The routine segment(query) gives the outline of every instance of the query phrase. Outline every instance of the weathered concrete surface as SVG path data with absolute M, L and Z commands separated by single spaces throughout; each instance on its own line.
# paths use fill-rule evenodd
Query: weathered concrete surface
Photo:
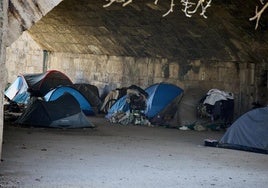
M 47 1 L 39 0 L 38 1 L 34 0 L 21 1 L 15 0 L 9 0 L 8 9 L 8 31 L 7 42 L 8 46 L 12 44 L 22 33 L 24 31 L 30 28 L 32 25 L 38 21 L 45 15 L 53 8 L 61 2 L 63 0 L 51 0 Z
M 136 0 L 124 8 L 119 4 L 114 3 L 113 5 L 107 8 L 102 8 L 106 1 L 70 0 L 64 0 L 47 14 L 30 29 L 29 31 L 37 42 L 41 44 L 44 49 L 56 52 L 63 52 L 79 54 L 94 54 L 99 55 L 122 56 L 178 59 L 185 62 L 196 59 L 207 60 L 230 61 L 258 62 L 267 61 L 267 42 L 268 35 L 266 29 L 263 25 L 267 25 L 264 15 L 260 20 L 260 27 L 255 31 L 255 22 L 250 22 L 249 17 L 253 16 L 255 12 L 256 1 L 250 1 L 245 4 L 243 0 L 229 1 L 213 1 L 212 6 L 207 9 L 207 13 L 208 19 L 201 18 L 198 13 L 191 18 L 186 17 L 181 10 L 183 8 L 178 1 L 174 8 L 174 12 L 163 18 L 162 15 L 169 9 L 170 1 L 159 1 L 157 6 L 153 5 L 153 1 L 144 2 L 143 0 Z
M 3 104 L 4 96 L 2 91 L 4 91 L 6 82 L 6 77 L 7 73 L 5 65 L 6 56 L 7 36 L 7 10 L 8 2 L 7 0 L 4 0 L 0 1 L 0 92 L 1 90 L 0 95 L 0 159 L 1 157 L 2 145 L 3 125 Z
M 224 149 L 207 147 L 203 147 L 203 139 L 208 138 L 219 139 L 224 132 L 209 132 L 182 131 L 175 129 L 169 129 L 158 127 L 120 126 L 110 126 L 108 122 L 99 118 L 90 119 L 97 125 L 96 129 L 85 129 L 71 130 L 49 129 L 23 128 L 6 126 L 4 134 L 3 161 L 1 165 L 0 186 L 5 187 L 56 187 L 60 188 L 83 187 L 124 188 L 128 187 L 133 188 L 147 187 L 162 188 L 189 187 L 194 188 L 207 187 L 240 188 L 267 187 L 268 161 L 267 155 Z

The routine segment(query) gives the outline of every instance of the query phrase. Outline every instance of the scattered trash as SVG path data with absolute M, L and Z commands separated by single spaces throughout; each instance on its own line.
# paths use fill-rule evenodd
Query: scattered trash
M 211 139 L 205 139 L 204 141 L 204 145 L 207 146 L 213 147 L 217 147 L 217 146 L 219 142 L 217 140 Z
M 199 131 L 203 131 L 207 130 L 207 128 L 200 124 L 198 124 L 194 126 L 194 130 Z
M 210 130 L 213 131 L 218 131 L 222 130 L 224 126 L 222 125 L 225 125 L 224 122 L 218 121 L 214 122 L 200 121 L 195 121 L 193 122 L 184 122 L 184 124 L 180 126 L 179 127 L 180 130 L 187 130 L 204 131 Z
M 178 129 L 182 130 L 190 130 L 187 126 L 183 126 Z

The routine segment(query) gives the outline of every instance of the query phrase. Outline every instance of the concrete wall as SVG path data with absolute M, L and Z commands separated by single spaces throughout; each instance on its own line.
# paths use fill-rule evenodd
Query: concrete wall
M 0 96 L 0 157 L 1 159 L 3 133 L 3 100 L 4 98 L 3 93 L 6 81 L 6 74 L 5 59 L 6 55 L 5 51 L 6 51 L 7 27 L 7 11 L 8 1 L 6 0 L 1 0 L 0 3 L 0 91 L 1 89 Z

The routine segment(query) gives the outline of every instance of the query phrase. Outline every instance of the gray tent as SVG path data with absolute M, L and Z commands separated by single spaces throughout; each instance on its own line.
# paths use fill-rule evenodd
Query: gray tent
M 71 94 L 66 93 L 60 97 L 56 100 L 47 102 L 42 100 L 37 99 L 33 101 L 28 106 L 25 111 L 18 119 L 16 123 L 25 125 L 29 125 L 39 127 L 44 127 L 67 128 L 73 128 L 90 127 L 94 127 L 94 126 L 81 111 L 79 103 L 76 100 Z
M 255 152 L 268 154 L 268 107 L 264 107 L 262 108 L 258 108 L 250 111 L 246 113 L 236 120 L 228 129 L 224 135 L 219 142 L 218 147 L 228 148 Z

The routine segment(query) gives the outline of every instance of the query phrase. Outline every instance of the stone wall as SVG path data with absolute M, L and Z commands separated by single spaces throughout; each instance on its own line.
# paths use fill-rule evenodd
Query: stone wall
M 50 53 L 48 65 L 49 69 L 54 69 L 62 71 L 70 77 L 74 83 L 81 82 L 90 83 L 97 86 L 101 93 L 106 93 L 111 90 L 120 87 L 130 86 L 131 84 L 135 84 L 143 88 L 145 88 L 154 83 L 161 82 L 168 82 L 179 86 L 185 90 L 185 94 L 180 104 L 180 119 L 187 121 L 195 119 L 196 111 L 196 106 L 201 97 L 205 95 L 208 90 L 214 88 L 234 93 L 235 99 L 235 117 L 251 108 L 251 103 L 254 99 L 250 95 L 250 91 L 256 89 L 254 85 L 254 75 L 250 76 L 255 70 L 253 66 L 255 64 L 232 62 L 226 62 L 206 61 L 194 60 L 187 62 L 172 61 L 167 59 L 137 58 L 131 57 L 120 57 L 101 55 L 80 54 L 60 53 Z M 254 92 L 252 95 L 256 95 Z
M 56 69 L 62 71 L 70 77 L 74 83 L 82 82 L 89 83 L 96 85 L 99 89 L 101 93 L 107 90 L 111 90 L 116 88 L 121 87 L 129 86 L 133 84 L 138 85 L 143 88 L 157 82 L 164 81 L 179 85 L 183 87 L 183 84 L 177 79 L 177 75 L 179 71 L 179 65 L 174 62 L 169 63 L 167 59 L 134 58 L 132 57 L 121 57 L 101 55 L 80 54 L 60 53 L 50 53 L 49 57 L 49 61 L 48 65 L 49 69 Z M 165 69 L 169 66 L 173 67 L 168 70 Z M 164 72 L 168 71 L 168 73 Z
M 7 54 L 6 59 L 6 65 L 8 68 L 8 82 L 11 83 L 16 79 L 17 75 L 21 74 L 30 73 L 41 73 L 43 70 L 43 51 L 41 47 L 35 42 L 27 32 L 24 32 L 11 46 L 7 48 L 6 53 Z
M 119 87 L 124 87 L 133 84 L 139 85 L 140 87 L 145 88 L 154 83 L 161 82 L 168 82 L 179 86 L 186 90 L 194 88 L 201 88 L 205 91 L 212 88 L 216 88 L 233 92 L 239 94 L 239 75 L 240 71 L 237 62 L 203 62 L 199 60 L 195 60 L 187 62 L 171 61 L 167 59 L 138 58 L 130 57 L 120 57 L 101 55 L 80 54 L 62 53 L 50 53 L 48 67 L 52 69 L 60 70 L 69 76 L 73 82 L 84 82 L 96 85 L 101 91 L 108 87 L 110 90 Z
M 185 94 L 180 104 L 180 118 L 186 121 L 195 119 L 196 111 L 196 106 L 201 97 L 205 95 L 208 90 L 214 88 L 234 93 L 235 99 L 235 115 L 237 116 L 243 113 L 252 107 L 251 103 L 259 100 L 263 103 L 268 100 L 263 95 L 267 87 L 262 88 L 257 86 L 263 84 L 263 78 L 267 72 L 264 65 L 260 64 L 237 62 L 221 62 L 210 60 L 209 61 L 193 60 L 186 62 L 175 60 L 151 58 L 143 58 L 85 54 L 60 53 L 54 52 L 48 52 L 48 56 L 47 69 L 53 69 L 61 71 L 71 78 L 74 83 L 88 83 L 98 86 L 101 95 L 105 95 L 112 89 L 128 86 L 134 84 L 139 86 L 145 88 L 154 83 L 161 82 L 168 82 L 179 86 L 185 90 Z M 7 49 L 8 82 L 13 82 L 16 77 L 19 73 L 39 73 L 43 71 L 43 62 L 44 54 L 42 48 L 32 40 L 28 33 L 24 33 L 21 37 Z

